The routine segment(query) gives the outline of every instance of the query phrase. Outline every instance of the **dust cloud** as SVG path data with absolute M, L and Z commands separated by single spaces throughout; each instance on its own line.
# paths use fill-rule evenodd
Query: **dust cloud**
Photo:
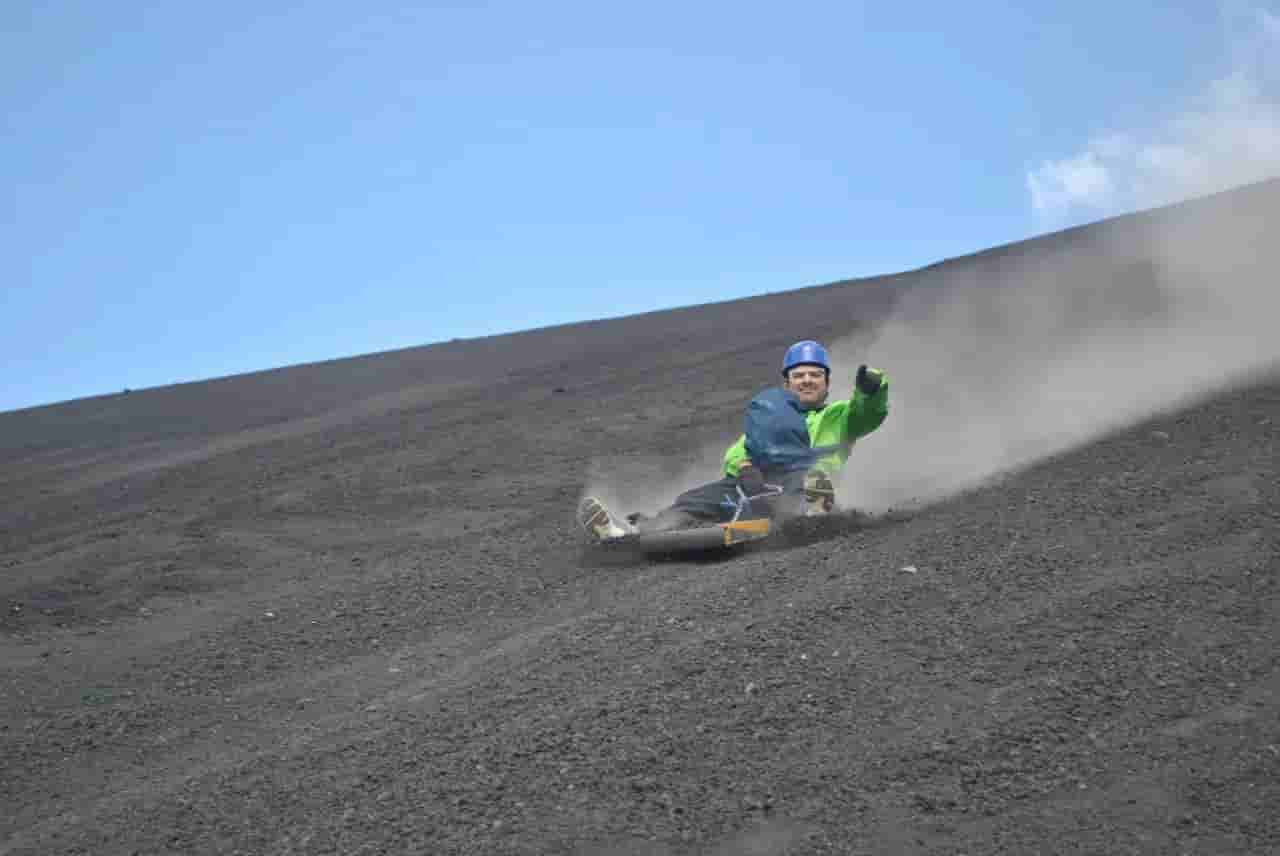
M 881 429 L 859 443 L 837 487 L 842 503 L 870 511 L 935 501 L 1167 411 L 1188 406 L 1275 372 L 1280 365 L 1280 336 L 1274 331 L 1280 308 L 1275 272 L 1277 259 L 1267 227 L 1280 212 L 1280 184 L 1209 202 L 1212 206 L 1140 221 L 1121 221 L 1058 235 L 1056 249 L 991 253 L 924 270 L 873 339 L 844 340 L 833 345 L 834 356 L 844 365 L 871 362 L 892 377 L 890 418 Z
M 874 341 L 851 340 L 834 349 L 845 363 L 873 362 L 894 379 L 890 422 L 859 445 L 839 487 L 843 501 L 866 508 L 937 499 L 1173 409 L 1189 406 L 1275 370 L 1280 351 L 1275 228 L 1280 211 L 1280 182 L 1272 181 L 1142 217 L 1057 235 L 1057 249 L 992 253 L 925 270 Z M 1097 138 L 1075 155 L 1046 163 L 1026 176 L 1033 211 L 1048 220 L 1113 214 L 1170 203 L 1280 176 L 1280 16 L 1245 4 L 1224 15 L 1232 70 L 1145 127 L 1123 129 Z
M 605 461 L 593 459 L 588 466 L 582 496 L 593 496 L 601 501 L 620 519 L 633 512 L 651 514 L 669 505 L 681 492 L 717 479 L 721 476 L 723 453 L 736 437 L 728 434 L 722 442 L 698 448 L 679 458 L 662 458 L 651 455 L 618 456 Z M 743 404 L 744 408 L 752 393 L 744 393 Z

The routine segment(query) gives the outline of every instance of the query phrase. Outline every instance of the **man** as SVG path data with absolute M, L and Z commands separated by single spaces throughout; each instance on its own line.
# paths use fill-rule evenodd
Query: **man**
M 828 403 L 830 366 L 827 350 L 817 341 L 805 340 L 790 346 L 782 362 L 783 386 L 762 392 L 748 405 L 744 433 L 724 454 L 722 479 L 682 493 L 671 506 L 650 517 L 630 515 L 630 529 L 613 518 L 598 498 L 585 497 L 577 510 L 580 524 L 595 538 L 605 540 L 634 532 L 647 533 L 725 522 L 737 515 L 741 497 L 763 497 L 771 492 L 767 484 L 782 487 L 782 499 L 804 497 L 812 510 L 829 511 L 834 507 L 834 490 L 830 478 L 846 464 L 852 443 L 880 427 L 888 413 L 888 380 L 881 371 L 863 365 L 858 368 L 852 397 Z M 750 515 L 777 513 L 779 506 L 767 499 L 754 502 Z

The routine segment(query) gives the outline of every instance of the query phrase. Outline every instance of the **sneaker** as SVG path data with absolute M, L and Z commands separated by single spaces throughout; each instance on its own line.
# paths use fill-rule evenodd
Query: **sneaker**
M 829 477 L 822 471 L 814 469 L 806 473 L 805 479 L 806 515 L 821 515 L 831 513 L 835 508 L 835 491 L 834 486 Z
M 615 523 L 603 503 L 595 497 L 588 496 L 583 499 L 578 508 L 578 521 L 589 535 L 600 541 L 616 538 L 629 534 L 628 530 Z

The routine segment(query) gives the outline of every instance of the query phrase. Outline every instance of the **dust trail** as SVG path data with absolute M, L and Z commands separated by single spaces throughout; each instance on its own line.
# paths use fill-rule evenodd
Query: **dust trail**
M 891 422 L 860 445 L 840 487 L 845 499 L 869 508 L 946 496 L 998 474 L 1082 445 L 1106 433 L 1205 398 L 1274 370 L 1280 360 L 1280 338 L 1272 330 L 1278 310 L 1274 224 L 1280 212 L 1280 182 L 1271 182 L 1148 217 L 1060 235 L 1057 252 L 1002 252 L 927 270 L 871 349 L 871 361 L 889 370 L 894 382 Z M 1094 216 L 1165 204 L 1280 174 L 1280 15 L 1243 6 L 1223 11 L 1232 59 L 1231 73 L 1209 83 L 1197 97 L 1174 105 L 1148 127 L 1121 129 L 1090 141 L 1080 152 L 1027 173 L 1029 200 L 1037 215 L 1053 220 L 1085 213 Z M 864 359 L 851 342 L 841 349 L 851 361 Z
M 1272 330 L 1279 308 L 1274 222 L 1280 213 L 1280 182 L 1269 182 L 1139 220 L 1119 221 L 1059 236 L 1059 251 L 998 253 L 927 270 L 871 349 L 871 361 L 890 371 L 895 382 L 890 423 L 860 445 L 840 488 L 845 499 L 872 508 L 917 498 L 924 501 L 949 495 L 984 479 L 1082 444 L 1147 417 L 1195 402 L 1274 370 L 1280 358 L 1280 338 Z M 1147 128 L 1124 129 L 1092 141 L 1078 155 L 1047 163 L 1027 176 L 1031 205 L 1038 215 L 1052 219 L 1084 212 L 1095 215 L 1159 205 L 1280 174 L 1280 17 L 1266 10 L 1242 9 L 1230 18 L 1233 70 Z M 847 359 L 862 360 L 851 341 L 843 350 Z
M 1280 338 L 1274 330 L 1280 307 L 1275 273 L 1278 258 L 1266 225 L 1280 214 L 1280 184 L 1270 184 L 1142 221 L 1122 221 L 1058 236 L 1057 250 L 997 253 L 954 262 L 924 271 L 870 347 L 856 340 L 836 343 L 835 356 L 845 363 L 868 361 L 887 370 L 893 381 L 890 419 L 880 431 L 859 443 L 838 487 L 843 502 L 871 510 L 946 497 L 994 476 L 1075 447 L 1159 413 L 1191 404 L 1280 368 Z
M 611 458 L 606 461 L 593 459 L 588 466 L 581 497 L 591 495 L 604 502 L 611 511 L 622 517 L 632 512 L 653 513 L 670 504 L 681 492 L 719 478 L 724 450 L 735 438 L 729 436 L 717 445 L 703 446 L 676 460 L 652 455 L 637 455 Z M 744 392 L 744 406 L 752 393 Z

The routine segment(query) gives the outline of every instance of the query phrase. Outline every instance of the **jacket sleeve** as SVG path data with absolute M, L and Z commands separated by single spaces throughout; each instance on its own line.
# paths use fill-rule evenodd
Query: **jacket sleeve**
M 741 464 L 747 457 L 745 446 L 745 434 L 739 436 L 736 442 L 727 449 L 723 458 L 723 469 L 724 475 L 738 477 Z
M 888 410 L 889 378 L 885 374 L 880 389 L 873 395 L 869 396 L 859 389 L 855 388 L 849 402 L 847 417 L 848 439 L 854 440 L 875 431 L 887 418 Z

